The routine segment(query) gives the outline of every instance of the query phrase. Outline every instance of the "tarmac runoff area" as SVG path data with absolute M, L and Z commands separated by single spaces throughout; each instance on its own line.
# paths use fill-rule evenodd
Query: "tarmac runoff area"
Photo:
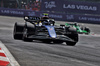
M 18 63 L 9 51 L 4 44 L 0 41 L 0 66 L 20 66 Z

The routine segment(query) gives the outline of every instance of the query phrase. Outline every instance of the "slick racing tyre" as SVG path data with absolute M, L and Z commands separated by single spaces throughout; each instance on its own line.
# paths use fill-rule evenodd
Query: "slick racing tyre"
M 30 36 L 35 34 L 35 26 L 33 24 L 26 22 L 24 26 L 23 35 L 23 41 L 31 42 L 33 39 L 27 38 Z
M 22 35 L 24 24 L 19 24 L 16 22 L 14 26 L 13 34 L 13 38 L 16 39 L 22 40 L 20 39 L 22 39 Z
M 68 36 L 70 39 L 72 39 L 74 42 L 71 41 L 66 41 L 66 44 L 70 46 L 74 46 L 78 42 L 78 33 L 77 33 L 77 30 L 74 28 L 73 27 L 70 27 L 66 29 L 66 32 L 67 33 L 66 36 Z M 68 33 L 67 32 L 68 32 Z
M 76 44 L 76 42 L 67 42 L 65 43 L 69 46 L 75 46 Z
M 90 34 L 90 29 L 87 27 L 86 26 L 84 30 L 88 32 L 85 34 Z

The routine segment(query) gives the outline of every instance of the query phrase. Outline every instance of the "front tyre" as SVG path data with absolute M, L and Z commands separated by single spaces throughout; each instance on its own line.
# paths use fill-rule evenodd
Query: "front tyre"
M 85 27 L 85 31 L 87 31 L 87 33 L 85 34 L 90 34 L 90 29 L 87 27 Z
M 16 22 L 14 26 L 13 34 L 13 38 L 16 39 L 21 40 L 22 38 L 22 34 L 24 25 L 23 24 L 19 24 Z
M 75 46 L 76 44 L 76 42 L 67 42 L 65 43 L 69 46 Z
M 66 41 L 66 44 L 70 46 L 75 46 L 75 45 L 78 41 L 78 34 L 76 29 L 72 27 L 68 27 L 70 28 L 66 28 L 66 36 L 73 40 L 74 41 Z

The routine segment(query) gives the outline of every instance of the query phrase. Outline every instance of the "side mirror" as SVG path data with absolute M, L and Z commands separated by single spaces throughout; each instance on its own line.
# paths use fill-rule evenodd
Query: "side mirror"
M 24 20 L 28 20 L 28 17 L 26 16 L 25 15 Z

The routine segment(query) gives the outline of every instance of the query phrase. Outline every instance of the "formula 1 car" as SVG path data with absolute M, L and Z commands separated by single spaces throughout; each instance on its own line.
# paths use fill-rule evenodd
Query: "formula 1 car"
M 14 28 L 13 35 L 14 39 L 24 40 L 25 41 L 40 40 L 44 42 L 51 43 L 49 42 L 57 43 L 61 43 L 66 42 L 67 45 L 74 46 L 78 41 L 78 34 L 76 30 L 77 29 L 75 29 L 72 27 L 65 27 L 65 25 L 58 25 L 60 26 L 55 25 L 55 20 L 53 19 L 40 19 L 39 17 L 35 17 L 27 16 L 28 17 L 24 17 L 25 22 L 23 23 L 25 24 L 20 24 L 17 22 L 15 23 Z
M 71 26 L 77 29 L 77 32 L 80 34 L 90 34 L 90 29 L 87 27 L 80 25 L 79 25 L 76 23 L 71 24 L 69 23 L 65 23 L 66 26 Z

